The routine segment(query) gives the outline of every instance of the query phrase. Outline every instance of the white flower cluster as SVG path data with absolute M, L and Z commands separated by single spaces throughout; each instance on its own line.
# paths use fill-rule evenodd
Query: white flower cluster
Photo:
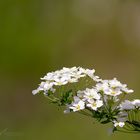
M 82 77 L 88 76 L 94 80 L 94 81 L 98 81 L 100 80 L 99 77 L 98 77 L 94 75 L 95 71 L 94 69 L 90 70 L 91 69 L 86 69 L 79 67 L 66 68 L 64 67 L 63 69 L 53 72 L 47 73 L 47 75 L 40 79 L 43 80 L 37 89 L 32 92 L 34 95 L 40 92 L 41 91 L 42 91 L 46 94 L 47 94 L 49 90 L 50 91 L 55 92 L 55 90 L 54 86 L 61 86 L 65 85 L 69 83 L 73 83 L 78 82 L 78 80 Z
M 71 92 L 71 96 L 69 96 L 69 92 L 66 92 L 66 95 L 61 96 L 61 99 L 57 98 L 57 101 L 59 101 L 59 105 L 63 104 L 67 106 L 67 109 L 63 112 L 67 113 L 72 112 L 80 112 L 84 110 L 88 110 L 89 111 L 93 114 L 95 118 L 100 117 L 98 120 L 106 120 L 106 121 L 102 123 L 111 122 L 114 124 L 114 127 L 124 127 L 125 125 L 126 120 L 128 116 L 127 111 L 132 110 L 140 110 L 140 100 L 138 99 L 132 101 L 126 100 L 124 101 L 118 97 L 125 95 L 126 95 L 130 93 L 134 93 L 132 89 L 128 89 L 126 84 L 123 84 L 115 78 L 111 80 L 103 80 L 98 78 L 100 77 L 93 75 L 95 74 L 95 70 L 85 69 L 81 67 L 77 67 L 67 68 L 64 67 L 63 69 L 48 73 L 42 78 L 41 79 L 42 81 L 38 88 L 32 92 L 34 95 L 40 92 L 44 93 L 45 95 L 49 96 L 48 92 L 55 93 L 57 87 L 63 86 L 70 83 L 74 83 L 78 82 L 80 78 L 84 77 L 88 77 L 95 82 L 95 85 L 90 88 L 88 86 L 85 90 L 77 89 L 74 93 L 70 88 Z M 50 96 L 49 99 L 51 99 Z
M 93 110 L 97 110 L 99 108 L 103 105 L 103 102 L 101 98 L 101 93 L 105 95 L 111 96 L 115 97 L 123 93 L 131 93 L 134 91 L 130 89 L 128 89 L 126 84 L 122 84 L 115 78 L 112 80 L 101 80 L 95 85 L 96 86 L 90 89 L 88 87 L 87 89 L 83 91 L 78 91 L 77 93 L 77 97 L 75 98 L 79 100 L 74 100 L 74 101 L 71 106 L 68 107 L 71 109 L 73 109 L 74 112 L 77 111 L 84 109 L 83 105 L 82 103 L 81 106 L 82 106 L 80 109 L 79 105 L 80 106 L 79 102 L 81 103 L 81 101 L 84 102 L 84 105 L 86 105 L 86 107 L 89 107 L 93 109 Z M 77 107 L 78 106 L 78 109 L 73 108 L 76 107 Z M 116 99 L 118 98 L 113 98 Z M 76 105 L 77 103 L 77 106 Z
M 123 93 L 131 93 L 134 91 L 132 90 L 127 88 L 127 85 L 125 84 L 120 83 L 120 81 L 119 81 L 115 78 L 112 80 L 103 80 L 99 83 L 96 84 L 96 86 L 97 90 L 102 92 L 107 95 L 114 96 L 114 97 L 119 95 Z
M 74 97 L 74 101 L 72 103 L 69 107 L 70 110 L 71 108 L 74 112 L 77 111 L 85 109 L 87 107 L 91 108 L 92 110 L 96 110 L 95 111 L 103 105 L 103 100 L 102 102 L 100 94 L 96 91 L 97 90 L 93 88 L 91 89 L 87 88 L 86 90 L 82 91 L 78 91 L 78 92 L 77 96 Z

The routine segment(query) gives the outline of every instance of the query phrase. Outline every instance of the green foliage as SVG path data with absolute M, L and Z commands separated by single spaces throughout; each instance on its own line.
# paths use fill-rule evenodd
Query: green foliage
M 61 94 L 60 101 L 59 100 L 59 105 L 62 106 L 67 104 L 71 104 L 73 100 L 73 94 L 72 90 L 70 90 L 66 92 Z

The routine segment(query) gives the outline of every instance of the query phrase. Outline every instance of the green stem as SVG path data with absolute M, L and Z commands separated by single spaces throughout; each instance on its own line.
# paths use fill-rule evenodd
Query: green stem
M 59 101 L 59 99 L 55 97 L 52 98 L 48 96 L 45 96 L 46 98 L 53 102 L 55 101 Z
M 104 106 L 106 111 L 107 111 L 108 114 L 110 114 L 110 112 L 106 104 L 103 93 L 101 93 L 103 101 Z
M 88 113 L 83 110 L 82 110 L 77 113 L 79 113 L 86 116 L 92 117 L 92 115 Z
M 131 133 L 135 134 L 140 133 L 135 131 L 130 131 L 118 130 L 117 128 L 117 131 L 125 133 L 129 133 L 133 134 Z
M 123 100 L 125 98 L 126 94 L 123 94 L 123 95 L 119 101 L 116 105 L 113 111 L 115 111 L 120 104 Z

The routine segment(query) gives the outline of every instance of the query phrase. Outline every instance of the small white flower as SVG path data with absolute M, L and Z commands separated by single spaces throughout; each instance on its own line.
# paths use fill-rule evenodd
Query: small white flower
M 131 101 L 127 100 L 126 100 L 120 104 L 120 109 L 123 110 L 131 110 L 135 109 L 135 108 Z
M 134 99 L 136 100 L 132 101 L 132 103 L 136 108 L 140 108 L 140 100 L 138 99 Z
M 81 67 L 79 67 L 79 74 L 81 74 L 85 73 L 85 69 Z
M 55 79 L 54 85 L 59 86 L 65 85 L 69 82 L 66 80 L 66 77 L 61 77 L 63 78 L 55 78 L 54 81 Z
M 109 83 L 110 87 L 115 88 L 117 87 L 121 87 L 123 85 L 119 82 L 121 81 L 118 81 L 115 77 L 113 80 L 109 80 Z
M 122 89 L 121 90 L 126 93 L 133 93 L 134 91 L 134 90 L 126 88 L 127 87 L 122 87 Z
M 47 76 L 46 74 L 42 79 L 41 77 L 41 80 L 52 81 L 54 79 L 55 73 L 53 72 L 51 73 L 50 71 L 48 74 L 47 72 Z
M 45 82 L 41 82 L 41 83 L 37 89 L 32 91 L 33 96 L 34 95 L 40 92 L 40 91 L 44 91 L 45 95 L 48 91 L 49 90 L 53 91 L 55 90 L 51 87 L 53 87 L 53 83 Z
M 125 123 L 124 122 L 120 122 L 114 121 L 114 125 L 115 127 L 119 126 L 120 127 L 124 127 Z
M 97 91 L 98 91 L 101 92 L 99 91 L 103 92 L 108 91 L 109 87 L 108 83 L 106 82 L 108 81 L 103 81 L 103 83 L 97 83 L 96 86 Z
M 69 108 L 73 110 L 74 112 L 85 109 L 85 102 L 80 99 L 78 98 L 80 97 L 75 96 L 74 99 L 74 101 Z
M 59 71 L 61 71 L 63 73 L 72 73 L 78 70 L 77 69 L 76 67 L 69 68 L 63 67 L 63 69 Z
M 39 93 L 40 89 L 38 87 L 37 89 L 32 91 L 32 94 L 35 95 L 38 93 Z
M 98 76 L 96 76 L 94 75 L 95 71 L 94 69 L 85 69 L 80 67 L 79 70 L 79 72 L 85 76 L 87 75 L 88 76 L 92 79 L 94 80 L 92 81 L 98 82 L 102 80 L 98 78 L 100 77 Z
M 127 93 L 131 93 L 135 92 L 131 89 L 128 89 L 126 84 L 123 84 L 115 78 L 113 80 L 109 80 L 109 83 L 110 87 L 114 88 L 115 90 L 115 88 L 120 89 L 120 91 Z
M 91 69 L 86 69 L 85 71 L 85 75 L 86 73 L 89 77 L 93 78 L 94 76 L 95 70 L 94 69 L 90 70 Z
M 95 76 L 91 78 L 96 82 L 101 82 L 103 80 L 99 78 L 101 77 L 97 76 Z
M 44 91 L 48 91 L 48 90 L 52 89 L 52 88 L 54 84 L 55 83 L 43 82 L 42 82 L 40 86 L 41 87 L 42 87 Z
M 119 95 L 123 93 L 119 90 L 121 89 L 116 88 L 116 89 L 111 88 L 113 89 L 108 90 L 108 92 L 105 91 L 106 96 L 107 95 L 114 96 L 114 97 Z
M 98 92 L 102 92 L 107 95 L 111 95 L 112 90 L 111 89 L 108 84 L 108 80 L 103 80 L 102 83 L 98 83 L 96 84 L 96 88 Z
M 92 89 L 87 88 L 84 92 L 85 95 L 83 96 L 85 99 L 86 100 L 96 99 L 96 100 L 100 99 L 100 95 L 96 92 L 98 91 L 92 88 Z
M 77 90 L 77 96 L 81 99 L 83 99 L 84 95 L 84 91 L 79 90 L 78 92 Z
M 105 94 L 110 96 L 114 96 L 114 97 L 119 95 L 122 94 L 121 88 L 122 84 L 115 78 L 112 80 L 103 80 L 99 83 L 96 84 L 96 88 L 99 92 L 103 92 Z
M 103 105 L 103 101 L 101 100 L 95 100 L 97 101 L 93 100 L 89 100 L 89 104 L 88 102 L 87 107 L 89 107 L 94 110 L 95 110 L 95 111 Z

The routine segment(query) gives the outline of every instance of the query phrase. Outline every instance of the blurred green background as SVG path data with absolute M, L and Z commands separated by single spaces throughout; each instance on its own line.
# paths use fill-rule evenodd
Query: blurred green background
M 93 124 L 93 120 L 77 114 L 73 114 L 63 115 L 63 109 L 58 109 L 55 105 L 49 104 L 47 100 L 41 95 L 33 96 L 31 92 L 40 82 L 39 78 L 43 76 L 48 72 L 53 70 L 60 69 L 64 66 L 68 67 L 75 66 L 81 66 L 87 68 L 96 68 L 96 74 L 105 79 L 109 79 L 116 77 L 124 83 L 127 83 L 129 87 L 135 90 L 135 94 L 129 98 L 140 98 L 140 73 L 139 75 L 140 67 L 140 0 L 0 0 L 0 87 L 0 140 L 60 140 L 92 140 L 96 139 L 100 140 L 104 139 L 105 140 L 111 139 L 115 140 L 127 138 L 127 140 L 135 139 L 139 139 L 139 135 L 117 133 L 110 136 L 108 134 L 108 129 L 109 125 L 105 125 Z

